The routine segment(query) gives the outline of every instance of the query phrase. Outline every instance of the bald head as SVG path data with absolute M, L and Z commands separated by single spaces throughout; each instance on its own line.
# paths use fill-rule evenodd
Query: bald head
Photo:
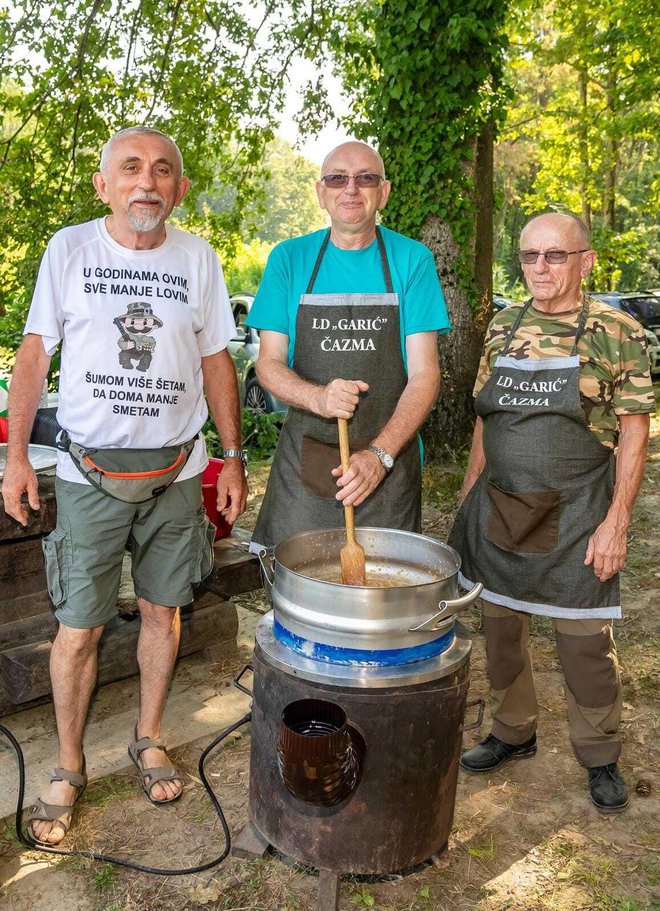
M 355 154 L 359 155 L 360 159 L 366 162 L 373 161 L 369 166 L 373 168 L 373 172 L 385 177 L 384 163 L 379 153 L 366 143 L 355 141 L 350 141 L 341 144 L 332 150 L 325 158 L 321 167 L 321 176 L 331 173 L 333 165 L 337 161 L 343 161 L 347 155 L 353 158 Z
M 591 243 L 590 232 L 583 220 L 571 213 L 548 213 L 535 216 L 527 222 L 520 235 L 520 247 L 525 248 L 524 237 L 532 231 L 537 234 L 537 229 L 542 231 L 557 232 L 565 236 L 567 244 L 577 243 L 580 248 L 589 249 Z

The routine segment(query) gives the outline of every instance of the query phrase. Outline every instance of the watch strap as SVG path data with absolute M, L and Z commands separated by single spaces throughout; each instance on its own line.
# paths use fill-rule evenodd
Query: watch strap
M 223 459 L 232 458 L 240 458 L 244 465 L 247 464 L 248 456 L 247 450 L 243 449 L 238 449 L 231 448 L 223 450 Z

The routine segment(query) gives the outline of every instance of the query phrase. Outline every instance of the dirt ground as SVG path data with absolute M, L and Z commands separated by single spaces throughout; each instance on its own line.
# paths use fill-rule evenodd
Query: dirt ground
M 623 725 L 625 744 L 621 765 L 631 789 L 630 807 L 614 818 L 599 815 L 588 799 L 585 771 L 574 760 L 568 742 L 560 668 L 547 621 L 536 622 L 533 639 L 537 686 L 541 707 L 538 755 L 532 760 L 510 764 L 490 776 L 459 776 L 454 826 L 446 853 L 413 872 L 376 879 L 344 878 L 341 887 L 340 909 L 369 907 L 386 911 L 643 911 L 660 908 L 660 775 L 658 771 L 658 631 L 660 621 L 660 415 L 655 415 L 646 477 L 636 512 L 628 564 L 622 577 L 625 617 L 616 627 L 625 694 Z M 316 908 L 318 878 L 278 855 L 252 863 L 230 858 L 219 867 L 194 876 L 160 878 L 78 858 L 57 858 L 20 849 L 10 818 L 0 825 L 0 906 L 8 911 L 191 911 L 305 911 Z M 155 866 L 189 866 L 217 856 L 225 849 L 221 825 L 198 779 L 197 762 L 208 737 L 172 752 L 172 757 L 191 778 L 182 801 L 164 809 L 151 806 L 138 791 L 134 772 L 128 769 L 93 782 L 79 803 L 75 827 L 66 846 L 91 849 Z M 236 836 L 246 822 L 250 730 L 246 725 L 210 756 L 205 769 L 224 809 L 231 833 Z M 451 519 L 461 469 L 451 467 L 425 475 L 424 529 L 444 539 Z M 470 697 L 486 695 L 485 656 L 477 609 L 463 617 L 474 633 Z M 226 686 L 250 655 L 247 645 L 238 654 L 224 660 L 209 657 L 208 673 L 219 689 Z M 266 476 L 262 470 L 252 477 L 253 497 L 244 528 L 253 522 Z M 235 600 L 246 610 L 261 613 L 269 609 L 263 594 L 256 592 Z M 464 735 L 469 747 L 490 729 L 487 716 L 480 732 Z M 14 781 L 2 781 L 2 788 L 15 789 Z

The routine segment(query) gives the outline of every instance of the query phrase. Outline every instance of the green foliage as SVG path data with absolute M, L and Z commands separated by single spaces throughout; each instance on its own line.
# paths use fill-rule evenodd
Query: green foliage
M 267 459 L 272 459 L 283 421 L 283 415 L 279 413 L 262 413 L 244 409 L 242 417 L 242 428 L 244 445 L 250 453 L 250 458 L 257 462 Z
M 448 224 L 462 254 L 455 265 L 465 287 L 470 287 L 475 208 L 472 166 L 475 140 L 487 122 L 500 122 L 506 95 L 501 78 L 506 40 L 502 28 L 506 4 L 498 0 L 386 0 L 373 0 L 357 7 L 355 23 L 349 20 L 334 40 L 342 45 L 344 82 L 354 101 L 354 111 L 348 122 L 359 138 L 376 141 L 394 186 L 382 221 L 397 230 L 418 238 L 427 219 L 435 217 Z
M 250 461 L 260 461 L 271 459 L 274 453 L 284 416 L 279 413 L 273 413 L 267 414 L 243 409 L 242 416 L 242 425 L 243 445 L 248 451 Z M 208 454 L 214 457 L 222 458 L 223 447 L 216 428 L 210 417 L 203 428 Z
M 13 349 L 0 345 L 0 377 L 9 375 L 13 367 L 15 357 L 15 353 Z
M 100 215 L 104 210 L 90 185 L 102 145 L 115 130 L 128 125 L 145 123 L 167 131 L 180 145 L 193 186 L 178 216 L 184 225 L 206 235 L 228 260 L 237 246 L 244 215 L 263 191 L 258 180 L 263 154 L 283 106 L 289 60 L 296 53 L 316 54 L 313 11 L 300 0 L 269 0 L 261 5 L 209 4 L 202 0 L 20 0 L 0 8 L 0 234 L 4 240 L 0 303 L 3 331 L 0 342 L 14 348 L 18 341 L 41 255 L 50 236 L 59 228 Z M 231 194 L 231 206 L 217 213 L 200 204 L 200 195 L 212 185 Z
M 515 106 L 511 109 L 496 156 L 497 192 L 500 211 L 496 228 L 496 256 L 511 278 L 520 275 L 514 256 L 521 227 L 529 214 L 546 210 L 573 211 L 594 228 L 594 246 L 601 254 L 590 283 L 599 290 L 615 287 L 632 290 L 660 284 L 660 231 L 657 220 L 660 184 L 656 167 L 660 118 L 656 14 L 652 5 L 636 0 L 587 0 L 576 8 L 557 3 L 536 4 L 528 0 L 512 5 L 508 30 L 512 41 L 506 76 L 515 93 Z
M 315 190 L 315 182 L 319 176 L 317 167 L 295 152 L 287 142 L 276 138 L 267 146 L 264 164 L 267 176 L 264 182 L 264 195 L 260 213 L 248 218 L 248 229 L 254 232 L 261 241 L 273 245 L 288 238 L 312 232 L 324 227 L 326 223 L 326 215 L 319 205 Z
M 241 242 L 237 244 L 235 256 L 224 270 L 226 283 L 230 293 L 247 292 L 256 293 L 261 280 L 271 246 L 262 240 L 254 239 L 249 243 Z

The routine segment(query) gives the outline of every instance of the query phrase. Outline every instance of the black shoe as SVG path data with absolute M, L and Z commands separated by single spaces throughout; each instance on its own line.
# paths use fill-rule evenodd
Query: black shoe
M 601 813 L 616 813 L 628 806 L 629 801 L 626 783 L 619 771 L 616 762 L 606 765 L 588 768 L 588 777 L 591 799 L 593 803 Z
M 537 743 L 535 734 L 527 741 L 519 745 L 508 745 L 494 735 L 490 734 L 487 738 L 471 749 L 463 753 L 460 759 L 460 767 L 471 773 L 480 773 L 492 771 L 510 759 L 532 758 L 537 752 Z

